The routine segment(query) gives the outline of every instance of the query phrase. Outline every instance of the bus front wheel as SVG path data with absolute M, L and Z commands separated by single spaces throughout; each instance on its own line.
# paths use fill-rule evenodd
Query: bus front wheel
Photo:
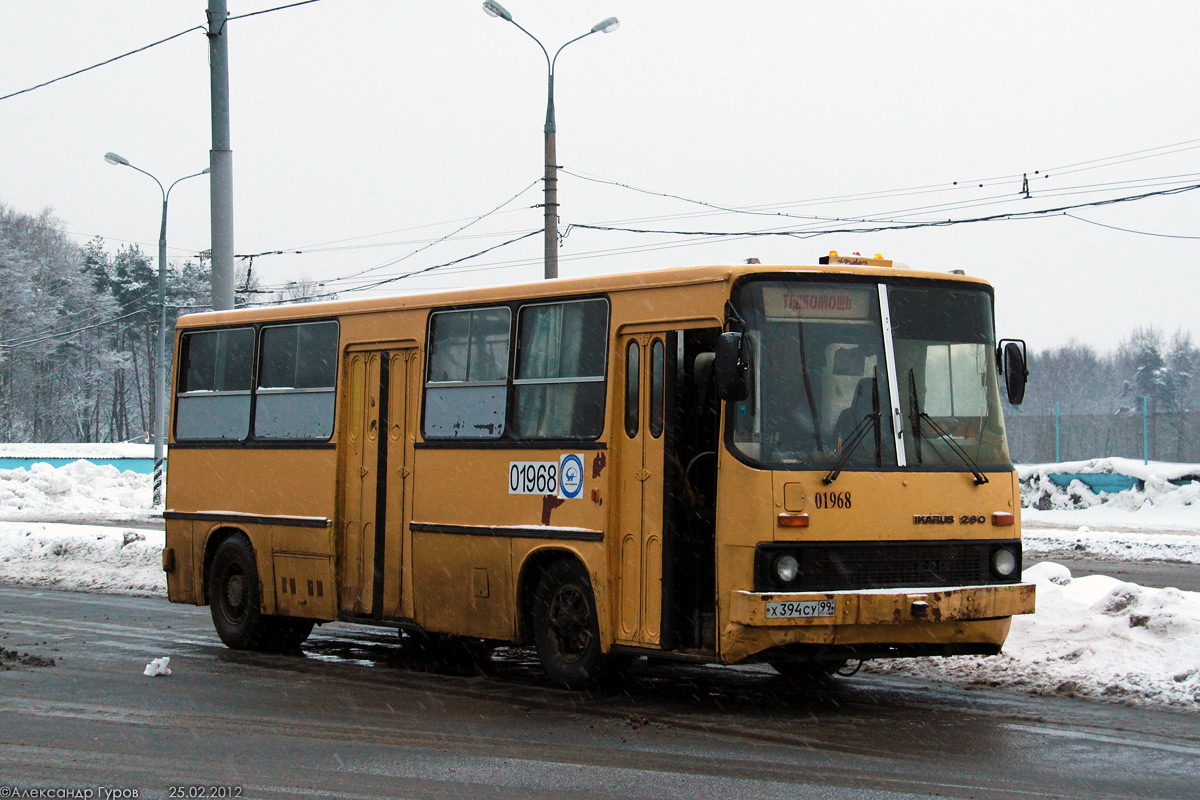
M 535 592 L 532 612 L 532 626 L 537 653 L 545 671 L 552 680 L 570 689 L 581 689 L 593 684 L 600 678 L 606 662 L 601 647 L 595 601 L 587 573 L 577 561 L 560 561 L 555 563 L 542 575 Z

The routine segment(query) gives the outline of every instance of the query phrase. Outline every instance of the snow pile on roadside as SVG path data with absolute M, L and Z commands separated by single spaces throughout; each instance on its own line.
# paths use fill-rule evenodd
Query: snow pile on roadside
M 1172 480 L 1200 479 L 1200 464 L 1153 461 L 1146 463 L 1140 460 L 1112 457 L 1081 461 L 1037 464 L 1019 464 L 1015 466 L 1022 481 L 1034 475 L 1051 473 L 1060 474 L 1081 474 L 1114 473 L 1142 480 L 1153 478 Z
M 1025 527 L 1022 532 L 1023 554 L 1027 562 L 1033 558 L 1048 556 L 1095 557 L 1105 560 L 1120 561 L 1158 561 L 1189 564 L 1200 564 L 1200 536 L 1128 532 L 1094 532 L 1087 525 L 1072 531 Z
M 1149 530 L 1200 530 L 1200 465 L 1153 462 L 1147 464 L 1129 459 L 1105 458 L 1086 461 L 1051 464 L 1017 465 L 1021 486 L 1023 520 L 1030 525 L 1038 524 L 1108 526 L 1132 525 Z M 1093 474 L 1114 473 L 1141 480 L 1144 487 L 1111 493 L 1095 492 L 1082 481 L 1074 480 L 1066 487 L 1059 487 L 1048 477 L 1052 474 Z M 1183 486 L 1170 482 L 1181 481 Z
M 957 657 L 874 663 L 870 670 L 915 675 L 972 687 L 1006 687 L 1042 695 L 1082 697 L 1138 705 L 1157 705 L 1200 710 L 1200 593 L 1142 587 L 1105 576 L 1074 578 L 1065 566 L 1046 561 L 1023 572 L 1024 579 L 1037 584 L 1037 613 L 1015 617 L 1003 654 L 990 657 Z
M 99 466 L 83 459 L 58 468 L 45 463 L 35 463 L 28 469 L 0 469 L 0 517 L 34 513 L 50 513 L 60 515 L 119 512 L 126 515 L 132 512 L 152 512 L 152 476 L 119 470 L 111 465 Z
M 166 596 L 166 583 L 162 565 L 163 532 L 95 526 L 0 522 L 0 583 L 146 596 Z

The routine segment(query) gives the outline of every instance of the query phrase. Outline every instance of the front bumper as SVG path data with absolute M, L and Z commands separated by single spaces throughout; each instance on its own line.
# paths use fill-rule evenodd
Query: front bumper
M 822 593 L 765 593 L 736 590 L 731 597 L 730 620 L 734 625 L 780 628 L 845 626 L 852 625 L 896 625 L 996 619 L 1035 612 L 1035 585 L 1026 583 L 949 588 L 865 590 Z M 768 617 L 767 604 L 780 602 L 815 603 L 824 600 L 834 601 L 836 609 L 832 616 L 810 617 Z

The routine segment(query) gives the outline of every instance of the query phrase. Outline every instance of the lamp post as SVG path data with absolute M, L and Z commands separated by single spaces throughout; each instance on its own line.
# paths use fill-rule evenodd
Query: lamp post
M 545 145 L 544 202 L 545 279 L 558 278 L 558 236 L 557 197 L 556 132 L 554 104 L 554 68 L 558 56 L 566 46 L 595 33 L 610 33 L 618 28 L 619 22 L 616 17 L 609 17 L 597 23 L 588 32 L 574 38 L 560 46 L 552 58 L 541 42 L 513 19 L 511 14 L 495 0 L 484 0 L 482 9 L 490 16 L 500 18 L 511 23 L 538 44 L 546 59 L 548 71 L 546 118 L 544 127 Z
M 104 159 L 111 164 L 129 167 L 153 179 L 160 189 L 162 196 L 162 209 L 160 231 L 158 243 L 158 282 L 159 332 L 157 346 L 157 363 L 154 370 L 154 387 L 151 412 L 151 419 L 154 436 L 154 462 L 153 501 L 156 506 L 163 502 L 163 456 L 166 433 L 166 410 L 168 406 L 166 391 L 167 378 L 166 345 L 167 330 L 166 321 L 166 239 L 168 200 L 171 189 L 181 181 L 210 173 L 209 169 L 179 178 L 164 189 L 163 184 L 152 174 L 132 164 L 120 155 L 110 152 L 105 154 Z

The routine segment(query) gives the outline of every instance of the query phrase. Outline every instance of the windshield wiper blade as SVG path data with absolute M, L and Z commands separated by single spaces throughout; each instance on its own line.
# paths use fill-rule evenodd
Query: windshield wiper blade
M 848 462 L 855 449 L 865 436 L 869 426 L 873 426 L 878 432 L 879 412 L 869 412 L 863 417 L 852 431 L 831 470 L 822 480 L 823 484 L 828 485 L 836 480 Z
M 953 438 L 950 434 L 938 425 L 926 412 L 920 411 L 919 420 L 926 422 L 930 427 L 970 469 L 974 476 L 976 485 L 981 485 L 989 482 L 988 478 L 981 472 L 977 464 Z
M 838 457 L 831 470 L 822 480 L 824 485 L 829 485 L 837 479 L 849 460 L 854 450 L 865 436 L 869 424 L 874 430 L 876 462 L 877 467 L 882 467 L 881 442 L 881 411 L 879 402 L 878 383 L 877 373 L 872 382 L 873 410 L 865 415 L 850 433 Z
M 922 463 L 922 454 L 921 445 L 922 439 L 921 422 L 927 423 L 933 432 L 939 436 L 971 471 L 974 477 L 975 485 L 981 485 L 989 482 L 988 478 L 981 472 L 978 466 L 958 443 L 954 441 L 952 436 L 933 420 L 931 416 L 920 408 L 914 371 L 910 369 L 908 373 L 909 391 L 910 426 L 913 433 L 915 454 L 917 463 Z

